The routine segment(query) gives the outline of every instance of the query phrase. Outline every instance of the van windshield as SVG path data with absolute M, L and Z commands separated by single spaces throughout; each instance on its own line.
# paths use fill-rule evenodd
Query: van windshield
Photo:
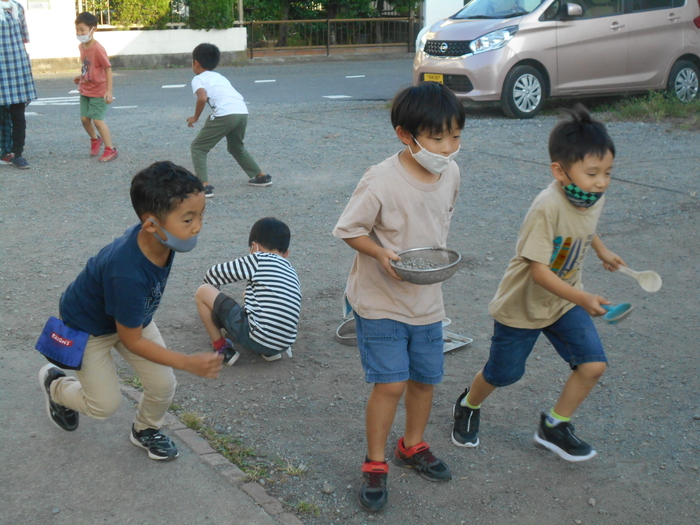
M 471 0 L 463 9 L 451 17 L 451 19 L 503 19 L 516 17 L 528 14 L 548 0 Z

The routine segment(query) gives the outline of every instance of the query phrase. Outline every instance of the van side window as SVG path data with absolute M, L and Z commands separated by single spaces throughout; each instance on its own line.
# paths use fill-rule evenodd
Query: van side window
M 544 20 L 554 20 L 557 16 L 560 11 L 562 4 L 560 0 L 556 0 L 550 4 L 544 12 L 542 18 Z
M 582 18 L 585 19 L 597 18 L 622 14 L 623 12 L 623 0 L 588 0 L 587 5 L 582 5 L 584 10 Z M 658 1 L 656 0 L 641 0 L 642 1 Z M 662 1 L 673 1 L 671 0 L 659 0 Z M 636 2 L 640 0 L 634 0 Z
M 669 9 L 673 7 L 679 7 L 683 5 L 683 0 L 633 0 L 632 4 L 632 8 L 633 12 L 647 11 L 651 10 L 664 9 Z

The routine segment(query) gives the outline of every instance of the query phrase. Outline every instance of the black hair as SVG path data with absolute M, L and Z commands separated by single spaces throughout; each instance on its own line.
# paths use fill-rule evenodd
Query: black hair
M 288 250 L 291 236 L 289 227 L 284 222 L 272 217 L 265 217 L 257 221 L 251 229 L 247 246 L 251 247 L 253 242 L 257 243 L 268 250 L 273 250 L 284 254 Z
M 184 168 L 169 161 L 158 161 L 137 173 L 132 179 L 130 192 L 132 204 L 136 213 L 142 221 L 145 214 L 152 214 L 161 222 L 165 221 L 168 214 L 174 210 L 179 204 L 191 195 L 204 191 L 203 184 L 200 179 Z
M 450 132 L 455 124 L 459 131 L 464 127 L 466 112 L 463 105 L 449 88 L 437 82 L 424 82 L 417 85 L 406 88 L 398 92 L 393 101 L 391 112 L 391 122 L 394 129 L 400 126 L 407 131 L 415 138 L 421 133 L 428 133 L 441 134 L 445 128 Z
M 98 21 L 97 17 L 93 14 L 88 12 L 82 12 L 76 17 L 75 22 L 75 26 L 81 23 L 86 25 L 87 27 L 92 28 L 96 27 L 98 25 Z
M 549 153 L 551 161 L 559 163 L 566 170 L 574 163 L 584 160 L 587 155 L 592 155 L 602 158 L 609 152 L 615 157 L 615 146 L 604 125 L 600 122 L 592 119 L 586 108 L 582 104 L 578 103 L 570 109 L 564 109 L 567 118 L 556 124 L 549 137 Z
M 220 51 L 218 47 L 212 44 L 206 43 L 202 43 L 195 47 L 192 53 L 192 58 L 198 62 L 203 69 L 211 71 L 215 69 L 218 65 L 220 60 Z

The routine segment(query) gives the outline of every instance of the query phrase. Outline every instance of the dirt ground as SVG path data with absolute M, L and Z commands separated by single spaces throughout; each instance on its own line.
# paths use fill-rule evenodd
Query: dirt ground
M 598 458 L 573 465 L 533 446 L 532 437 L 541 411 L 551 408 L 567 375 L 567 367 L 544 339 L 538 343 L 522 381 L 497 392 L 484 404 L 480 447 L 462 450 L 450 443 L 451 409 L 456 398 L 486 361 L 492 324 L 486 308 L 512 254 L 518 228 L 534 196 L 549 183 L 545 139 L 557 118 L 542 116 L 530 121 L 506 120 L 497 109 L 470 109 L 458 162 L 462 171 L 461 193 L 447 243 L 463 255 L 463 266 L 444 287 L 449 330 L 475 339 L 471 347 L 446 354 L 444 381 L 437 389 L 426 437 L 434 452 L 451 466 L 454 478 L 447 484 L 433 484 L 395 466 L 390 470 L 390 507 L 378 516 L 364 513 L 355 502 L 364 452 L 364 405 L 371 386 L 364 382 L 357 350 L 334 342 L 333 333 L 342 320 L 341 299 L 353 252 L 330 232 L 365 168 L 398 151 L 385 102 L 355 102 L 257 106 L 248 128 L 248 147 L 275 179 L 272 188 L 251 189 L 221 144 L 210 154 L 210 170 L 217 195 L 207 203 L 206 223 L 195 252 L 178 255 L 156 321 L 169 347 L 186 352 L 206 350 L 209 344 L 194 307 L 193 294 L 209 266 L 245 254 L 248 229 L 261 216 L 274 215 L 288 223 L 292 231 L 291 261 L 300 275 L 304 300 L 294 358 L 268 363 L 247 353 L 214 381 L 178 373 L 177 407 L 204 416 L 204 424 L 256 450 L 249 462 L 267 472 L 263 486 L 309 524 L 472 524 L 579 524 L 700 523 L 700 415 L 698 367 L 698 307 L 700 204 L 698 197 L 698 134 L 667 129 L 665 125 L 615 123 L 608 126 L 619 151 L 598 234 L 633 268 L 658 270 L 664 281 L 660 292 L 648 295 L 631 278 L 605 272 L 592 253 L 585 266 L 587 288 L 615 302 L 632 301 L 637 311 L 616 327 L 597 321 L 611 367 L 575 416 L 576 432 L 598 450 Z M 27 155 L 34 168 L 24 172 L 0 165 L 6 197 L 0 208 L 3 248 L 0 255 L 3 345 L 26 347 L 28 358 L 43 363 L 32 347 L 47 316 L 56 314 L 58 297 L 92 255 L 136 221 L 127 196 L 132 174 L 152 161 L 167 158 L 189 167 L 189 135 L 182 130 L 183 114 L 144 112 L 138 126 L 126 118 L 111 121 L 113 135 L 120 138 L 121 156 L 114 164 L 100 165 L 84 155 L 83 133 L 75 117 L 70 125 L 47 118 L 30 120 Z M 399 409 L 387 453 L 401 434 L 405 413 Z M 285 467 L 308 466 L 304 474 Z M 238 295 L 243 287 L 230 286 L 229 291 Z

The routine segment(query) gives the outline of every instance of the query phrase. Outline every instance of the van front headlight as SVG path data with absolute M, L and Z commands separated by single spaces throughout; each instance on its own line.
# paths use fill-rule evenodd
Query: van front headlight
M 518 25 L 497 30 L 482 36 L 472 41 L 469 46 L 472 52 L 475 54 L 502 48 L 511 40 L 518 30 Z

